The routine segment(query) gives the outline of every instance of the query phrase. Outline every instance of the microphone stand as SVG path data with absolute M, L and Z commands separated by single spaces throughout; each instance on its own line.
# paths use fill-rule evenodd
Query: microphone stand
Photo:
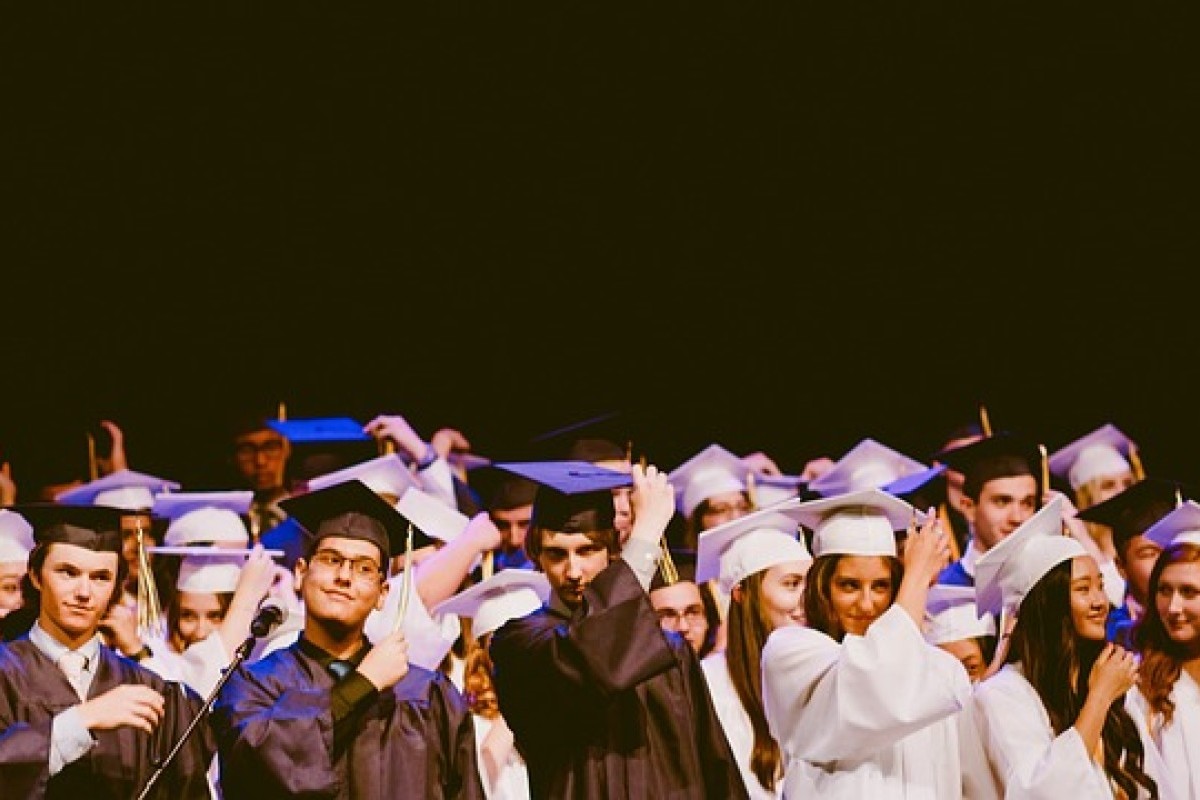
M 137 796 L 137 800 L 145 800 L 148 796 L 166 769 L 178 754 L 200 723 L 208 714 L 220 691 L 233 673 L 249 655 L 253 649 L 258 637 L 252 633 L 236 650 L 233 658 L 208 696 L 203 706 L 165 758 L 160 760 L 156 759 L 156 766 L 148 781 Z

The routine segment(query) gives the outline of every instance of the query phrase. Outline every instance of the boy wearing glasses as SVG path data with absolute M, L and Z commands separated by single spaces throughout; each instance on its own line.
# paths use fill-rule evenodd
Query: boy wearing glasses
M 372 644 L 363 633 L 368 614 L 383 605 L 387 590 L 385 566 L 392 555 L 403 551 L 407 528 L 406 519 L 358 479 L 283 500 L 281 507 L 302 526 L 310 540 L 294 570 L 305 608 L 304 631 L 297 642 L 235 672 L 218 697 L 212 719 L 221 758 L 221 785 L 225 799 L 305 796 L 382 798 L 405 795 L 427 798 L 483 798 L 476 765 L 472 717 L 463 699 L 445 675 L 409 664 L 404 634 L 396 630 Z

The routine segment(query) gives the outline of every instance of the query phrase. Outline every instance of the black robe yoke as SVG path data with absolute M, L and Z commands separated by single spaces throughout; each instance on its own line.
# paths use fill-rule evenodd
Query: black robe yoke
M 501 711 L 514 733 L 518 749 L 527 762 L 533 798 L 581 798 L 679 800 L 686 798 L 745 798 L 747 793 L 694 652 L 680 636 L 663 632 L 647 596 L 629 566 L 619 559 L 599 574 L 585 591 L 583 609 L 571 617 L 556 608 L 544 608 L 503 625 L 493 636 L 490 648 Z
M 89 752 L 52 777 L 48 774 L 52 717 L 81 701 L 61 670 L 26 638 L 0 645 L 0 798 L 136 798 L 151 776 L 155 760 L 166 756 L 203 705 L 203 699 L 182 684 L 171 682 L 102 646 L 88 696 L 92 699 L 124 683 L 150 686 L 165 697 L 164 717 L 152 735 L 130 726 L 92 732 L 96 743 Z M 210 798 L 207 774 L 215 749 L 209 729 L 201 723 L 154 788 L 153 798 Z
M 405 798 L 473 800 L 484 797 L 475 754 L 473 718 L 464 700 L 445 675 L 411 666 L 405 677 L 389 691 L 379 693 L 358 713 L 352 738 L 342 753 L 333 754 L 333 717 L 331 694 L 336 680 L 312 657 L 301 651 L 299 642 L 235 672 L 218 697 L 212 718 L 220 755 L 221 787 L 225 800 L 282 798 L 286 797 L 378 799 Z

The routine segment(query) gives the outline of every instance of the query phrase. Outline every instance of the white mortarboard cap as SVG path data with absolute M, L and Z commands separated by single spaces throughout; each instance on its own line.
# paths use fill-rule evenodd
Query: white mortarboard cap
M 784 475 L 754 475 L 755 492 L 755 502 L 760 509 L 797 497 L 801 487 L 806 485 L 806 481 L 802 476 Z
M 688 518 L 700 503 L 709 497 L 728 492 L 746 491 L 746 476 L 751 470 L 739 457 L 717 444 L 712 444 L 689 459 L 668 474 L 668 480 L 675 489 L 678 510 Z
M 830 497 L 864 489 L 880 488 L 901 478 L 928 469 L 925 465 L 905 455 L 870 438 L 865 438 L 845 454 L 832 468 L 810 483 L 808 488 L 826 497 Z
M 308 490 L 317 491 L 353 479 L 358 479 L 376 494 L 387 494 L 397 498 L 402 497 L 409 488 L 420 488 L 420 482 L 398 454 L 391 453 L 311 478 L 308 482 Z
M 976 602 L 979 613 L 999 615 L 1004 609 L 1010 612 L 1017 610 L 1025 596 L 1044 575 L 1060 563 L 1088 553 L 1076 539 L 1062 534 L 1062 499 L 1055 497 L 1027 521 L 980 556 L 976 563 Z
M 1142 534 L 1163 549 L 1175 543 L 1185 543 L 1200 546 L 1200 505 L 1189 499 L 1165 515 Z
M 180 564 L 176 585 L 177 591 L 195 593 L 231 593 L 235 591 L 246 559 L 245 552 L 230 552 L 222 548 L 204 547 L 196 547 L 191 554 L 184 556 Z
M 1106 424 L 1049 455 L 1048 466 L 1054 474 L 1067 480 L 1072 489 L 1077 489 L 1096 478 L 1130 472 L 1132 468 L 1128 459 L 1132 441 L 1114 425 Z
M 717 577 L 723 590 L 728 593 L 745 578 L 770 567 L 795 561 L 812 561 L 812 556 L 797 535 L 799 522 L 788 509 L 766 508 L 703 531 L 697 539 L 696 568 L 695 581 L 700 584 Z
M 996 634 L 995 619 L 989 614 L 979 615 L 976 603 L 976 587 L 941 584 L 935 584 L 929 588 L 926 604 L 926 621 L 925 638 L 931 644 L 938 645 L 983 636 L 992 636 Z
M 32 525 L 20 514 L 4 509 L 0 509 L 0 563 L 6 563 L 27 562 L 29 554 L 34 546 Z
M 244 545 L 250 541 L 249 531 L 242 516 L 248 513 L 253 497 L 253 491 L 215 491 L 207 492 L 168 493 L 156 495 L 152 508 L 152 515 L 170 520 L 162 541 L 169 546 L 186 546 L 201 542 Z
M 394 509 L 428 537 L 444 542 L 450 542 L 465 530 L 470 521 L 468 517 L 438 498 L 417 488 L 410 488 L 403 493 Z
M 54 499 L 55 503 L 69 505 L 99 505 L 130 510 L 148 509 L 152 506 L 154 494 L 178 490 L 181 486 L 173 481 L 123 468 L 101 478 L 57 494 Z
M 435 617 L 448 614 L 455 614 L 472 619 L 471 633 L 476 637 L 481 637 L 496 630 L 509 620 L 524 616 L 541 607 L 547 600 L 550 594 L 550 584 L 543 573 L 524 569 L 506 569 L 495 573 L 490 577 L 445 600 L 434 608 L 432 612 Z
M 876 555 L 897 556 L 895 531 L 906 529 L 915 516 L 918 525 L 924 523 L 927 514 L 917 510 L 910 504 L 879 489 L 865 489 L 838 496 L 807 501 L 795 505 L 794 513 L 799 522 L 813 531 L 813 552 L 815 556 L 836 554 L 869 556 Z

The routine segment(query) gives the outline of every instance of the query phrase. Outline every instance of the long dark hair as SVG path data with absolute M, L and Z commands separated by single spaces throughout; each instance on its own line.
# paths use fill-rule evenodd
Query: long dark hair
M 1165 549 L 1158 558 L 1152 571 L 1149 583 L 1148 609 L 1136 625 L 1133 633 L 1135 645 L 1141 654 L 1139 669 L 1139 689 L 1154 712 L 1162 715 L 1164 726 L 1172 721 L 1175 705 L 1171 697 L 1171 692 L 1181 673 L 1184 662 L 1196 656 L 1195 650 L 1190 651 L 1169 636 L 1157 607 L 1156 596 L 1162 574 L 1170 564 L 1200 562 L 1200 546 L 1186 543 L 1176 543 Z
M 1072 562 L 1068 560 L 1054 567 L 1038 581 L 1022 601 L 1011 637 L 1006 663 L 1019 663 L 1024 675 L 1036 691 L 1048 715 L 1056 736 L 1074 724 L 1087 698 L 1089 677 L 1093 666 L 1104 646 L 1104 642 L 1085 639 L 1077 635 L 1071 613 L 1070 594 Z M 1128 797 L 1137 796 L 1139 786 L 1146 789 L 1153 798 L 1158 796 L 1157 784 L 1143 770 L 1144 751 L 1139 733 L 1123 702 L 1117 699 L 1106 712 L 1101 734 L 1106 772 Z
M 761 785 L 772 792 L 781 773 L 781 752 L 778 744 L 769 732 L 762 699 L 761 672 L 761 652 L 771 629 L 761 602 L 762 585 L 766 570 L 761 570 L 742 580 L 740 599 L 731 601 L 727 621 L 726 661 L 731 681 L 751 722 L 754 738 L 751 754 L 751 768 Z
M 804 590 L 804 607 L 808 627 L 821 631 L 840 643 L 846 634 L 832 606 L 831 595 L 832 578 L 844 554 L 829 554 L 816 557 L 811 567 L 806 580 Z M 887 563 L 891 575 L 893 601 L 903 576 L 903 566 L 901 561 L 893 556 L 877 556 Z

